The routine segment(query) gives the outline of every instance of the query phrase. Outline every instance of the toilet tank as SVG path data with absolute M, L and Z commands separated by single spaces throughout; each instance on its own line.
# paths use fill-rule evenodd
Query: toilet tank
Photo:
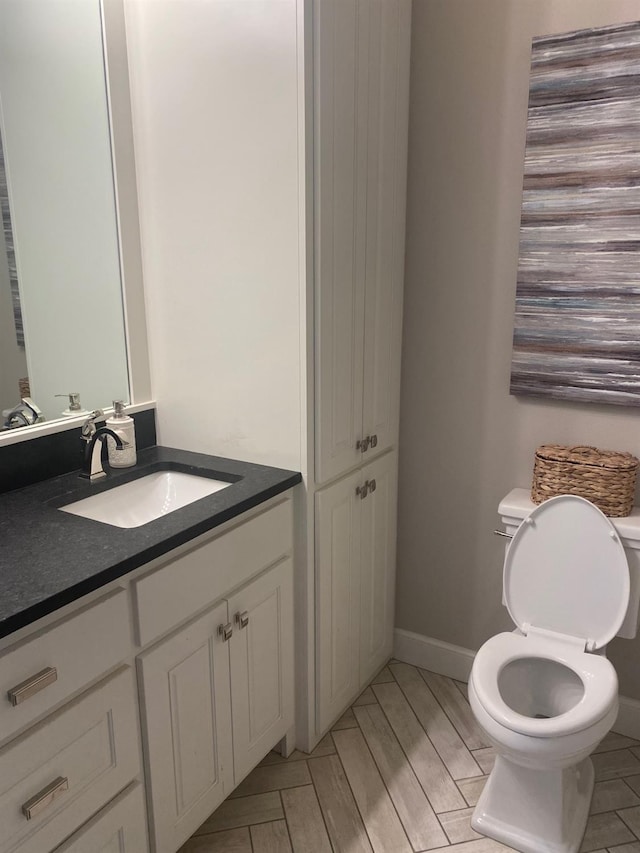
M 631 639 L 636 636 L 638 629 L 638 620 L 640 608 L 640 507 L 634 507 L 630 515 L 622 518 L 610 518 L 618 533 L 626 553 L 630 574 L 630 592 L 629 603 L 624 621 L 617 635 L 623 638 Z M 529 489 L 515 488 L 500 502 L 498 510 L 507 534 L 513 535 L 525 517 L 529 515 L 537 505 L 531 501 Z

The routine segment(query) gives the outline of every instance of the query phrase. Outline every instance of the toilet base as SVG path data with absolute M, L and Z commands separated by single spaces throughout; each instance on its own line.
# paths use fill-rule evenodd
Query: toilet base
M 584 835 L 594 784 L 594 772 L 591 758 L 586 758 L 575 766 L 563 769 L 535 770 L 515 764 L 499 755 L 472 816 L 471 826 L 478 832 L 525 853 L 577 853 Z

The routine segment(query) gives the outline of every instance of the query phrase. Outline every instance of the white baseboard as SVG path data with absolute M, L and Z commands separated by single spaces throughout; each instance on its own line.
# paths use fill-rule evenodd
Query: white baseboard
M 396 628 L 394 634 L 394 657 L 398 660 L 464 682 L 468 681 L 475 655 L 474 651 L 419 634 Z M 612 731 L 640 740 L 640 700 L 619 696 L 619 713 Z
M 394 635 L 394 657 L 403 662 L 464 682 L 468 681 L 475 655 L 473 651 L 451 644 L 401 629 L 395 629 Z

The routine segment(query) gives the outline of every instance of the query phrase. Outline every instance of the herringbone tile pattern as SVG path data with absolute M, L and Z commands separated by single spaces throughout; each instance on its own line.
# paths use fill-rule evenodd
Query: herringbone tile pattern
M 471 813 L 493 764 L 494 754 L 470 711 L 465 684 L 394 661 L 383 669 L 309 756 L 296 750 L 287 760 L 271 752 L 182 848 L 181 853 L 417 853 L 452 846 L 451 853 L 496 853 L 510 849 L 477 834 L 470 828 Z M 640 853 L 640 743 L 612 733 L 601 743 L 593 757 L 597 781 L 581 853 Z

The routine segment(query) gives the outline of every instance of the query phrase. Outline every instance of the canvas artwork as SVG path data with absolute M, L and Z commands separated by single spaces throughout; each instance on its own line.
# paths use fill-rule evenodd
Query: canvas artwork
M 553 397 L 568 400 L 640 406 L 640 22 L 540 38 L 533 41 L 510 393 Z

